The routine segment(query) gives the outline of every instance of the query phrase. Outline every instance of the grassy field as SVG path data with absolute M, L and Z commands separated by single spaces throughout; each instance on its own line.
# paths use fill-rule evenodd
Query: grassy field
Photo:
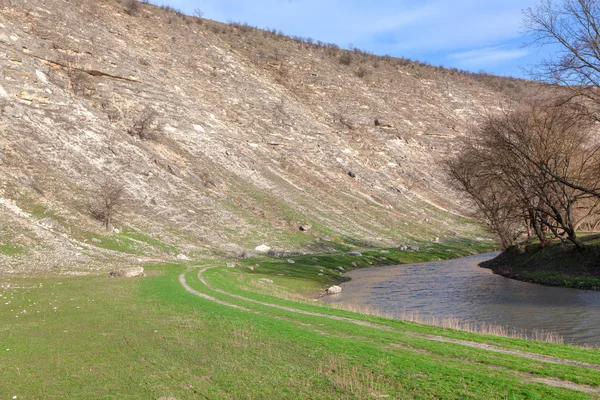
M 566 244 L 556 241 L 549 246 L 541 249 L 537 243 L 526 243 L 513 247 L 496 258 L 487 262 L 482 265 L 501 275 L 525 281 L 550 285 L 589 289 L 600 290 L 600 235 L 582 235 L 582 240 L 586 247 L 583 251 L 576 251 L 573 245 Z
M 392 263 L 454 257 L 482 250 L 484 246 L 455 243 L 423 245 L 420 252 L 404 252 L 391 249 L 374 249 L 357 256 L 329 254 L 275 258 L 262 257 L 230 263 L 210 261 L 187 264 L 147 265 L 147 277 L 126 280 L 97 276 L 66 278 L 51 277 L 21 278 L 4 276 L 1 280 L 0 324 L 0 398 L 35 399 L 155 399 L 166 395 L 179 399 L 302 398 L 325 399 L 375 398 L 574 399 L 600 396 L 600 351 L 569 346 L 463 332 L 349 312 L 312 301 L 309 295 L 340 279 L 336 267 L 356 268 L 374 263 Z M 179 281 L 181 275 L 196 293 L 186 292 Z M 258 282 L 261 278 L 274 280 L 273 284 Z M 198 269 L 202 265 L 215 268 Z

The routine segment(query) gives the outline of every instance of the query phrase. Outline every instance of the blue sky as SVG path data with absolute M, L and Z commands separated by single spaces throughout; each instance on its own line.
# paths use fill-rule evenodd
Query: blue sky
M 534 5 L 537 0 L 370 0 L 245 0 L 152 0 L 153 3 L 169 5 L 191 15 L 196 8 L 203 11 L 205 18 L 226 22 L 246 22 L 253 26 L 280 30 L 289 35 L 296 35 L 334 43 L 346 48 L 351 44 L 355 47 L 378 54 L 405 57 L 448 67 L 455 67 L 476 72 L 481 70 L 500 75 L 527 77 L 522 67 L 528 67 L 540 57 L 540 50 L 535 47 L 523 47 L 525 39 L 522 34 L 522 9 Z

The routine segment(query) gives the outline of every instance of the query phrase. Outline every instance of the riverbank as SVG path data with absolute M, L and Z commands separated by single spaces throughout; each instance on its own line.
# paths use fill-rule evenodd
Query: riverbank
M 589 235 L 581 237 L 586 247 L 583 251 L 576 251 L 573 245 L 563 243 L 556 241 L 544 248 L 540 248 L 537 243 L 526 243 L 514 246 L 493 259 L 480 264 L 481 267 L 488 268 L 497 274 L 522 281 L 548 285 L 593 290 L 600 290 L 600 235 Z
M 484 253 L 495 250 L 495 244 L 489 241 L 476 241 L 466 239 L 437 243 L 430 242 L 417 245 L 388 248 L 370 248 L 357 251 L 300 255 L 296 254 L 273 256 L 261 255 L 231 263 L 246 272 L 243 279 L 263 278 L 268 279 L 277 278 L 279 282 L 278 289 L 291 295 L 312 298 L 324 293 L 329 286 L 339 284 L 349 279 L 342 274 L 356 269 L 381 266 L 418 263 L 423 262 L 455 259 L 471 255 Z

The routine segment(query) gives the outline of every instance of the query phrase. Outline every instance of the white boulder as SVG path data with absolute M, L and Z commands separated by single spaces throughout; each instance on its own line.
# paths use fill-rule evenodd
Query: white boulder
M 272 248 L 266 245 L 263 244 L 258 246 L 253 249 L 257 252 L 262 253 L 268 253 L 271 249 Z
M 327 289 L 326 290 L 327 294 L 331 295 L 332 294 L 336 294 L 341 293 L 342 289 L 340 286 L 335 285 L 333 286 L 332 286 Z
M 110 276 L 113 277 L 117 277 L 130 278 L 134 277 L 143 276 L 144 274 L 144 268 L 142 267 L 132 267 L 130 268 L 125 268 L 123 269 L 110 272 Z

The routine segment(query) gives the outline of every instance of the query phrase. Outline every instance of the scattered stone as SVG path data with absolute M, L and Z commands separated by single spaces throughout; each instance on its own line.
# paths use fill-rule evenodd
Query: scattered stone
M 226 267 L 229 268 L 234 268 L 237 266 L 235 265 L 237 264 L 233 263 L 230 262 L 226 264 Z
M 8 106 L 4 108 L 4 112 L 6 116 L 10 118 L 19 119 L 23 117 L 25 113 L 24 109 L 19 106 Z
M 356 178 L 356 176 L 354 172 L 352 171 L 348 171 L 347 174 L 349 176 L 352 178 Z
M 320 269 L 319 272 L 324 272 L 324 270 L 322 269 Z
M 190 214 L 195 214 L 197 213 L 193 210 L 188 210 L 186 211 Z
M 389 254 L 389 251 L 385 250 L 381 250 L 380 253 L 383 254 Z
M 309 231 L 312 227 L 310 224 L 303 224 L 305 225 L 301 225 L 299 228 L 300 231 L 305 232 Z
M 36 71 L 36 75 L 39 80 L 40 81 L 45 84 L 49 83 L 48 82 L 48 77 L 44 72 L 37 70 Z
M 432 241 L 434 243 L 439 243 L 440 241 L 439 237 L 435 237 Z
M 342 289 L 340 286 L 335 285 L 330 287 L 326 290 L 326 291 L 328 295 L 341 293 Z
M 375 126 L 377 126 L 383 128 L 393 128 L 393 125 L 388 123 L 385 123 L 379 120 L 380 119 L 376 119 L 374 120 Z
M 0 165 L 3 165 L 5 163 L 6 157 L 1 151 L 0 153 Z
M 362 255 L 363 254 L 357 251 L 353 251 L 348 253 L 349 255 L 354 256 L 361 257 Z
M 385 257 L 379 257 L 380 262 L 381 261 L 384 261 L 389 260 Z
M 273 280 L 265 278 L 262 278 L 257 282 L 262 283 L 273 284 Z
M 421 249 L 417 246 L 407 245 L 400 245 L 398 248 L 399 250 L 404 251 L 413 251 L 417 252 Z
M 157 399 L 158 400 L 178 400 L 174 397 L 168 396 L 163 396 Z
M 179 177 L 180 175 L 180 171 L 178 167 L 174 165 L 170 164 L 168 164 L 167 167 L 167 171 L 173 175 Z
M 325 274 L 322 273 L 318 273 L 318 276 L 322 276 Z
M 316 258 L 312 258 L 312 262 L 316 262 L 315 263 L 319 261 L 319 259 L 315 257 Z
M 266 245 L 262 244 L 263 245 L 256 246 L 254 250 L 260 253 L 268 253 L 271 249 L 272 248 Z
M 356 262 L 352 262 L 351 265 L 356 268 L 357 267 L 358 267 L 357 263 Z
M 187 171 L 184 171 L 187 178 L 193 182 L 197 183 L 201 183 L 204 181 L 200 177 L 192 172 L 185 170 Z M 188 212 L 192 211 L 194 210 L 188 210 Z M 195 214 L 195 212 L 193 212 L 190 214 Z
M 252 266 L 247 266 L 247 269 L 251 271 L 254 271 L 254 267 Z
M 131 268 L 127 268 L 113 271 L 108 274 L 112 277 L 117 277 L 130 278 L 135 277 L 144 276 L 144 268 L 142 267 L 129 267 Z
M 47 229 L 60 230 L 61 227 L 59 223 L 55 220 L 49 217 L 39 220 L 39 224 Z
M 94 238 L 91 239 L 91 241 L 98 244 L 102 243 L 103 242 L 99 239 L 94 237 Z
M 287 262 L 291 264 L 295 264 L 295 261 L 291 259 L 288 259 Z
M 331 238 L 328 236 L 324 236 L 319 239 L 322 241 L 327 241 L 327 242 L 331 241 Z
M 186 255 L 182 254 L 179 254 L 175 257 L 179 260 L 189 261 L 190 260 Z
M 346 269 L 342 266 L 337 266 L 335 269 L 341 272 L 344 272 L 345 270 Z

